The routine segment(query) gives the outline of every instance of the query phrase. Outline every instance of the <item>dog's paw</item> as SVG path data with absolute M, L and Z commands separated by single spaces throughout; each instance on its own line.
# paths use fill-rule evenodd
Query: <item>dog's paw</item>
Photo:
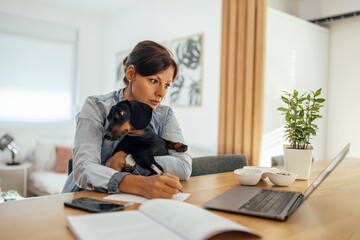
M 179 142 L 179 146 L 174 149 L 178 152 L 186 152 L 188 150 L 188 146 L 184 144 L 180 143 Z
M 177 151 L 178 152 L 186 152 L 188 150 L 188 146 L 182 143 L 178 142 L 168 141 L 166 139 L 166 142 L 168 149 L 172 149 Z

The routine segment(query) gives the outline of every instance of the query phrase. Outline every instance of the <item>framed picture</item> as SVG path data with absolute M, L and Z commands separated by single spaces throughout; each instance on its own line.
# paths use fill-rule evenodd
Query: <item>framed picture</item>
M 126 56 L 131 52 L 131 48 L 127 50 L 121 51 L 116 54 L 116 74 L 115 89 L 119 89 L 125 87 L 125 84 L 123 83 L 123 79 L 125 75 L 123 65 L 123 61 Z
M 192 36 L 172 41 L 171 42 L 171 47 L 170 49 L 174 55 L 174 59 L 178 65 L 179 70 L 178 77 L 171 86 L 169 91 L 170 99 L 170 105 L 175 106 L 201 106 L 201 97 L 202 75 L 202 59 L 203 43 L 202 45 L 203 38 L 202 34 Z

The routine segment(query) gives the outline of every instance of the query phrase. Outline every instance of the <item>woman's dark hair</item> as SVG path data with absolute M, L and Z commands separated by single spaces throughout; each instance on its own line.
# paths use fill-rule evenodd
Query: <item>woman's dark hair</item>
M 148 76 L 153 75 L 166 69 L 170 66 L 173 66 L 174 70 L 173 79 L 174 81 L 178 72 L 178 68 L 176 63 L 172 57 L 171 52 L 165 47 L 157 43 L 152 41 L 147 40 L 138 43 L 129 55 L 123 60 L 123 64 L 125 76 L 124 75 L 123 81 L 127 87 L 130 81 L 126 77 L 126 71 L 130 65 L 134 65 L 135 69 L 137 73 L 143 76 Z

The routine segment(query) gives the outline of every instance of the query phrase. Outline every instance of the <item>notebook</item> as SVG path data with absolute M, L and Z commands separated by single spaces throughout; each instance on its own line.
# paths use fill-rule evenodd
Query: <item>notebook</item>
M 145 239 L 168 240 L 183 239 L 196 240 L 207 239 L 224 232 L 233 231 L 251 234 L 257 237 L 261 237 L 257 233 L 250 229 L 197 206 L 183 202 L 164 199 L 155 199 L 144 202 L 140 207 L 138 211 L 122 211 L 74 216 L 68 216 L 67 219 L 68 226 L 77 239 L 97 240 L 128 239 Z
M 257 187 L 241 186 L 236 186 L 232 188 L 211 200 L 202 205 L 207 208 L 232 212 L 248 215 L 279 220 L 286 220 L 299 206 L 302 202 L 308 198 L 311 194 L 324 180 L 346 156 L 350 147 L 350 143 L 348 143 L 338 155 L 333 160 L 328 166 L 307 189 L 303 195 L 301 192 L 261 188 Z

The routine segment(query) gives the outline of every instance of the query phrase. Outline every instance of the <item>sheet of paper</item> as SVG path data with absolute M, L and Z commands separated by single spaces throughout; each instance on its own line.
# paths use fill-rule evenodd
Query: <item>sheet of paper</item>
M 113 194 L 104 198 L 104 199 L 111 200 L 128 202 L 143 203 L 149 200 L 149 199 L 137 195 L 121 193 L 122 194 Z M 179 201 L 183 201 L 189 197 L 190 195 L 190 193 L 177 193 L 179 194 L 175 194 L 172 199 L 175 200 Z
M 102 213 L 90 214 L 75 216 L 68 216 L 67 219 L 70 230 L 76 235 L 77 239 L 98 240 L 98 239 L 105 240 L 113 240 L 122 239 L 126 240 L 141 239 L 153 239 L 162 240 L 175 239 L 179 240 L 181 237 L 146 216 L 138 211 L 118 211 L 120 212 Z
M 207 239 L 219 233 L 230 231 L 238 231 L 250 233 L 259 236 L 257 233 L 246 227 L 199 207 L 189 203 L 183 202 L 171 201 L 167 199 L 154 199 L 142 204 L 139 208 L 140 211 L 157 222 L 187 239 Z

